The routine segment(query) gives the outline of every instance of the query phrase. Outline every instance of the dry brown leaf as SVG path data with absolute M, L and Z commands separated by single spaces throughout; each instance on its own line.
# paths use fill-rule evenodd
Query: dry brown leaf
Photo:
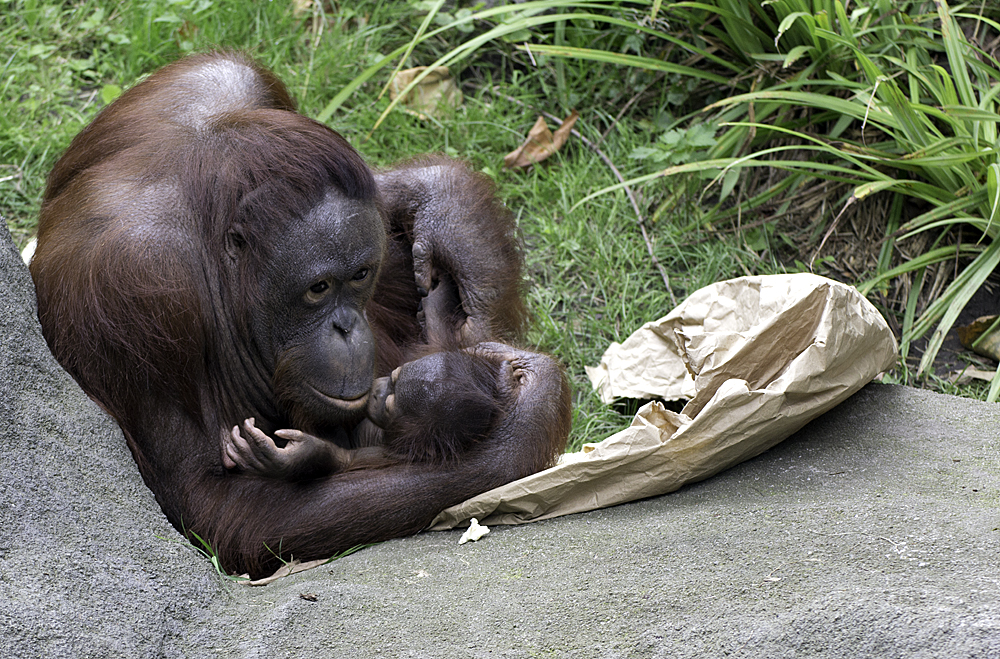
M 280 578 L 320 566 L 328 563 L 333 559 L 319 559 L 302 563 L 297 560 L 293 560 L 285 564 L 270 576 L 256 580 L 249 580 L 248 575 L 240 575 L 244 578 L 237 583 L 250 586 L 259 586 L 266 585 Z
M 530 131 L 526 140 L 519 148 L 504 157 L 504 165 L 508 168 L 525 168 L 542 161 L 554 154 L 565 144 L 578 117 L 578 113 L 574 110 L 563 122 L 561 126 L 553 134 L 549 129 L 545 121 L 544 117 L 540 116 Z
M 951 382 L 960 385 L 965 385 L 969 383 L 973 380 L 981 380 L 990 383 L 995 375 L 995 371 L 989 371 L 970 367 L 960 371 L 952 372 L 947 379 Z
M 453 109 L 461 105 L 463 101 L 463 97 L 448 68 L 443 66 L 435 68 L 401 99 L 401 104 L 408 110 L 422 119 L 427 119 L 427 116 L 437 117 L 445 111 Z M 429 67 L 416 67 L 401 71 L 393 78 L 389 91 L 391 100 L 395 100 L 404 89 Z
M 997 315 L 980 317 L 967 326 L 956 327 L 956 332 L 963 347 L 970 349 L 983 356 L 1000 361 L 1000 330 L 996 329 L 989 331 L 992 326 L 997 320 Z M 972 345 L 978 341 L 978 345 Z

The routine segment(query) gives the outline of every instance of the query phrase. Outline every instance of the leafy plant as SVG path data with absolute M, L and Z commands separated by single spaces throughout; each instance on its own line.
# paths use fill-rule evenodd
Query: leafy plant
M 852 23 L 837 0 L 833 1 L 840 30 L 834 32 L 818 11 L 814 20 L 804 20 L 817 42 L 829 45 L 817 55 L 824 58 L 839 48 L 861 74 L 850 80 L 827 71 L 825 79 L 809 68 L 793 82 L 764 91 L 735 96 L 715 104 L 719 109 L 760 102 L 775 110 L 795 105 L 840 113 L 833 131 L 836 141 L 801 130 L 756 122 L 734 123 L 738 130 L 774 131 L 796 138 L 820 161 L 800 163 L 764 158 L 796 147 L 775 147 L 718 163 L 723 170 L 745 166 L 782 167 L 849 182 L 854 186 L 841 212 L 859 200 L 882 192 L 916 199 L 931 209 L 889 231 L 887 244 L 924 232 L 935 232 L 931 250 L 890 269 L 884 260 L 872 278 L 858 287 L 867 293 L 884 281 L 908 272 L 918 275 L 903 320 L 902 352 L 905 357 L 913 340 L 932 332 L 917 372 L 928 372 L 946 335 L 970 298 L 1000 263 L 998 174 L 1000 170 L 997 148 L 997 97 L 1000 92 L 1000 61 L 969 44 L 955 19 L 988 20 L 980 17 L 953 12 L 944 0 L 938 0 L 936 14 L 911 17 L 894 13 L 856 12 Z M 938 298 L 916 318 L 916 302 L 927 266 L 965 256 L 972 259 Z M 979 234 L 974 242 L 945 243 L 946 236 L 961 226 L 971 226 Z M 849 122 L 861 125 L 861 139 L 845 139 L 843 132 Z M 792 19 L 809 17 L 801 12 L 788 13 L 780 25 L 788 27 Z M 998 376 L 988 398 L 996 401 L 1000 387 Z M 832 94 L 846 90 L 846 99 Z M 936 45 L 945 51 L 942 59 Z
M 677 174 L 716 172 L 714 180 L 722 183 L 718 201 L 724 199 L 743 170 L 776 167 L 790 175 L 736 207 L 743 214 L 793 188 L 807 176 L 850 184 L 834 223 L 847 208 L 872 195 L 885 194 L 912 199 L 930 209 L 900 224 L 898 214 L 887 223 L 885 245 L 876 272 L 858 288 L 867 293 L 891 278 L 910 273 L 916 276 L 903 316 L 902 354 L 906 356 L 913 341 L 931 333 L 917 373 L 929 372 L 946 334 L 968 301 L 1000 263 L 1000 165 L 997 136 L 1000 61 L 967 41 L 957 21 L 975 21 L 1000 30 L 992 19 L 951 9 L 945 0 L 937 0 L 934 14 L 905 13 L 921 4 L 876 2 L 847 13 L 841 0 L 776 0 L 759 5 L 727 0 L 711 0 L 699 3 L 673 2 L 668 8 L 748 62 L 780 64 L 782 70 L 800 64 L 774 85 L 721 99 L 705 108 L 726 131 L 718 137 L 708 159 L 673 164 L 658 173 L 635 178 L 596 192 L 579 201 L 578 205 L 614 190 Z M 963 257 L 971 260 L 940 295 L 918 314 L 917 305 L 928 266 Z M 931 249 L 892 267 L 890 257 L 894 243 L 921 233 L 932 234 Z M 663 65 L 636 58 L 532 46 L 532 50 L 594 60 L 612 59 L 623 65 L 662 69 Z M 662 146 L 640 147 L 633 155 L 672 162 Z M 978 237 L 970 243 L 955 235 L 963 225 L 974 229 Z M 991 386 L 989 401 L 1000 397 L 1000 375 Z M 732 211 L 719 207 L 705 217 L 708 222 Z M 751 145 L 757 149 L 738 156 Z
M 630 158 L 656 164 L 678 164 L 684 162 L 697 161 L 707 158 L 708 148 L 716 145 L 715 134 L 719 128 L 711 124 L 703 123 L 692 125 L 689 129 L 673 128 L 662 133 L 654 144 L 650 146 L 640 146 L 633 149 Z

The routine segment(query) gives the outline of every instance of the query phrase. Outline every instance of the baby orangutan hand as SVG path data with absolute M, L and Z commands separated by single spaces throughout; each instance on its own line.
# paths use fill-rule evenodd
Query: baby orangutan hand
M 338 446 L 333 442 L 293 429 L 282 429 L 275 431 L 274 435 L 286 441 L 285 447 L 279 447 L 270 436 L 256 428 L 254 418 L 247 418 L 243 424 L 243 433 L 237 425 L 222 440 L 224 466 L 228 469 L 238 469 L 243 472 L 273 478 L 293 481 L 304 480 L 359 467 L 368 459 L 376 458 L 382 454 L 381 448 L 371 448 L 350 450 Z

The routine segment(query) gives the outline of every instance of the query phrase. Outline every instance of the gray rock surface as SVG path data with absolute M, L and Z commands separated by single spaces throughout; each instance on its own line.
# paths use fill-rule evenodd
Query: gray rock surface
M 226 582 L 171 529 L 138 475 L 118 429 L 54 362 L 37 327 L 31 281 L 5 231 L 0 231 L 0 460 L 0 657 L 837 657 L 1000 657 L 1000 407 L 894 386 L 870 386 L 768 453 L 709 480 L 666 496 L 609 509 L 516 527 L 497 527 L 480 542 L 458 546 L 459 532 L 429 533 L 372 547 L 327 565 L 256 589 Z

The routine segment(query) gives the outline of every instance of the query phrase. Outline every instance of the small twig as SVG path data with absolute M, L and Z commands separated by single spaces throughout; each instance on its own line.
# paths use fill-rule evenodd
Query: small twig
M 0 183 L 4 183 L 8 181 L 16 181 L 13 185 L 14 189 L 20 193 L 22 192 L 20 183 L 23 179 L 23 172 L 20 167 L 13 165 L 0 165 L 0 170 L 13 170 L 15 173 L 4 176 L 0 176 Z
M 524 45 L 526 51 L 533 66 L 537 67 L 537 63 L 530 49 L 530 45 L 526 42 Z
M 676 306 L 677 302 L 672 290 L 668 274 L 655 256 L 653 247 L 646 228 L 644 219 L 633 191 L 630 186 L 625 185 L 625 179 L 611 160 L 598 146 L 579 133 L 575 128 L 569 132 L 595 152 L 610 169 L 621 184 L 633 208 L 652 263 L 660 273 L 671 301 L 672 306 Z M 500 92 L 494 88 L 487 91 L 523 107 L 531 107 L 521 101 Z M 561 119 L 549 113 L 531 108 L 551 120 L 562 126 Z
M 86 100 L 83 105 L 78 112 L 82 113 L 84 111 L 89 107 L 96 97 L 99 91 L 98 89 L 94 89 Z
M 853 204 L 857 199 L 853 194 L 848 200 L 845 205 L 833 220 L 830 226 L 825 233 L 819 245 L 813 254 L 809 262 L 808 267 L 809 271 L 812 272 L 814 263 L 816 259 L 819 255 L 829 237 L 833 234 L 841 218 L 844 214 Z

